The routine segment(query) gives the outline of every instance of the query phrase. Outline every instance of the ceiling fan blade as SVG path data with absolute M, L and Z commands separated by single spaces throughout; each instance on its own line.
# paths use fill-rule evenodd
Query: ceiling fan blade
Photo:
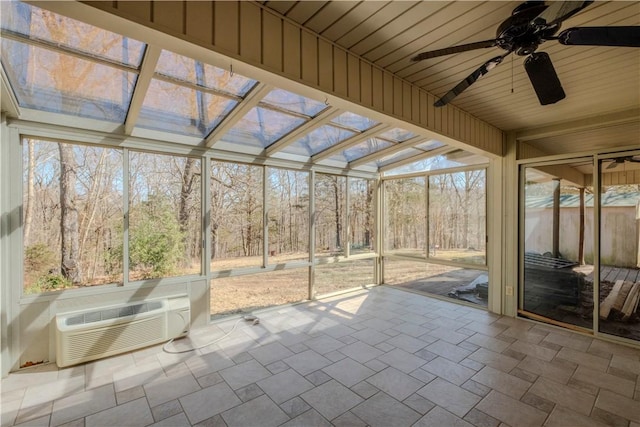
M 488 48 L 497 46 L 497 41 L 494 39 L 488 40 L 477 42 L 445 48 L 431 51 L 423 52 L 411 58 L 411 61 L 415 62 L 436 57 L 457 53 L 469 51 L 484 48 Z
M 535 52 L 525 59 L 524 66 L 526 71 L 537 95 L 541 105 L 547 105 L 555 103 L 565 98 L 566 96 L 550 58 L 548 54 L 544 52 Z
M 616 161 L 611 161 L 611 163 L 604 169 L 612 169 L 616 168 L 619 163 Z
M 506 54 L 493 58 L 486 62 L 442 97 L 434 103 L 434 106 L 441 107 L 447 104 L 471 85 L 502 62 L 505 57 L 512 52 L 507 52 Z
M 531 22 L 535 25 L 553 26 L 558 24 L 579 12 L 593 2 L 593 0 L 588 1 L 552 1 L 547 8 L 535 18 Z
M 580 27 L 570 28 L 562 32 L 558 36 L 558 41 L 564 45 L 578 45 L 607 46 L 640 47 L 640 26 L 615 26 L 613 27 Z

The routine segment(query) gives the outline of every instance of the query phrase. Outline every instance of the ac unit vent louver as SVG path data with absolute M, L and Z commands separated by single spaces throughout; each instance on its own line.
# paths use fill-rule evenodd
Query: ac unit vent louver
M 91 323 L 95 322 L 138 314 L 160 309 L 162 308 L 162 302 L 157 301 L 147 303 L 137 304 L 116 309 L 100 310 L 93 311 L 69 317 L 66 318 L 66 325 L 69 326 Z
M 60 368 L 133 350 L 165 341 L 169 339 L 188 334 L 190 325 L 190 302 L 187 296 L 126 304 L 118 306 L 106 307 L 79 312 L 60 314 L 56 315 L 56 331 L 57 363 Z

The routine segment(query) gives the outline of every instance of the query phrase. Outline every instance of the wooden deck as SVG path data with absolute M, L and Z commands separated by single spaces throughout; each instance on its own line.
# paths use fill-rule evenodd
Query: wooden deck
M 618 280 L 630 281 L 634 283 L 640 281 L 640 268 L 629 268 L 609 266 L 601 266 L 600 271 L 600 278 L 601 282 L 605 282 L 614 283 Z M 594 266 L 579 266 L 572 268 L 574 272 L 585 274 L 585 282 L 593 284 Z

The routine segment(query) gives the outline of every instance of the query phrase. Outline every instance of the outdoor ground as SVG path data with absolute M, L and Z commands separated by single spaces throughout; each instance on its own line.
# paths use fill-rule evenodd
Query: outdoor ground
M 263 308 L 300 301 L 308 298 L 308 267 L 214 279 L 211 283 L 211 314 L 215 317 L 240 313 L 247 313 Z M 451 267 L 442 265 L 402 260 L 388 260 L 385 264 L 385 283 L 422 292 L 445 296 L 455 287 L 467 284 L 486 271 Z M 315 294 L 319 296 L 334 292 L 373 284 L 373 259 L 319 265 L 315 266 Z M 261 265 L 262 257 L 216 260 L 211 265 L 217 270 L 222 270 Z M 445 255 L 449 258 L 478 257 L 479 251 L 450 251 Z M 284 262 L 305 259 L 300 253 L 292 255 L 279 255 L 278 260 Z M 486 305 L 486 300 L 478 300 L 474 302 Z

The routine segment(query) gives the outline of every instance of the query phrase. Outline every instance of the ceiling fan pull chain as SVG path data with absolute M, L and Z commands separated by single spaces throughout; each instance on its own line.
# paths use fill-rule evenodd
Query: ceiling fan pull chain
M 514 91 L 514 56 L 512 56 L 511 65 L 511 92 L 513 95 Z

